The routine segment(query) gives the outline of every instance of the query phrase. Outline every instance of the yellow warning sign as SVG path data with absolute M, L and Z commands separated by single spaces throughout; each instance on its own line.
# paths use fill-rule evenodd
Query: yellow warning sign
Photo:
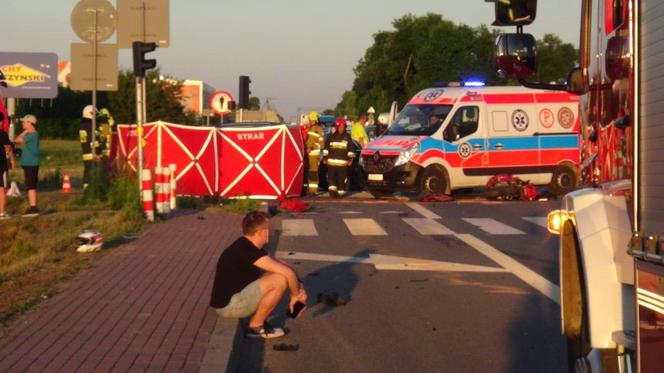
M 19 87 L 28 83 L 37 82 L 42 83 L 51 78 L 49 75 L 19 63 L 16 64 L 0 66 L 0 69 L 5 76 L 5 80 L 8 86 L 15 87 Z

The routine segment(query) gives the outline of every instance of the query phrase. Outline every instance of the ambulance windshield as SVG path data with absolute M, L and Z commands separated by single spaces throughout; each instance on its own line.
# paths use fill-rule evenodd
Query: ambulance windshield
M 386 135 L 396 135 L 429 136 L 434 134 L 440 127 L 452 109 L 452 105 L 406 105 L 393 123 L 389 128 Z

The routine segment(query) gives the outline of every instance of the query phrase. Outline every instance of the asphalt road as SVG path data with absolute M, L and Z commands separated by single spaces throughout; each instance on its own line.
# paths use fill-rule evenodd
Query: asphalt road
M 236 372 L 563 372 L 566 368 L 564 341 L 559 332 L 560 316 L 557 301 L 557 239 L 541 225 L 546 214 L 557 207 L 557 202 L 484 202 L 409 204 L 396 201 L 373 203 L 367 201 L 315 202 L 310 212 L 302 214 L 280 214 L 272 219 L 273 230 L 271 249 L 294 266 L 304 280 L 309 296 L 308 311 L 296 320 L 287 319 L 285 301 L 270 322 L 288 329 L 288 336 L 265 342 L 245 339 L 237 332 L 229 370 Z M 317 304 L 317 293 L 333 291 L 349 301 L 346 305 L 334 307 Z M 298 351 L 276 351 L 274 346 L 280 344 L 298 344 Z

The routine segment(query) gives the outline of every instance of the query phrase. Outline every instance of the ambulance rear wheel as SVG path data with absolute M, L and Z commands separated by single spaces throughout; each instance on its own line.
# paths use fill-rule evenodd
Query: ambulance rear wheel
M 576 172 L 572 168 L 568 166 L 559 166 L 554 172 L 551 181 L 550 186 L 552 190 L 556 195 L 561 196 L 566 194 L 570 192 L 575 188 L 577 180 Z
M 427 167 L 423 172 L 420 178 L 418 189 L 418 195 L 422 196 L 429 194 L 440 194 L 445 193 L 447 186 L 447 181 L 445 175 L 442 171 L 435 167 Z

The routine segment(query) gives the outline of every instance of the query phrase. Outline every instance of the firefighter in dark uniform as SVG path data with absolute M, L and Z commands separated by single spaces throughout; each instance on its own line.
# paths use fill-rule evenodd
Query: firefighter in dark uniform
M 99 155 L 100 148 L 98 138 L 99 140 L 100 131 L 94 131 L 97 132 L 94 145 L 95 151 L 93 152 L 91 141 L 92 141 L 92 117 L 98 113 L 95 107 L 91 105 L 87 105 L 83 110 L 82 115 L 82 119 L 79 131 L 79 135 L 82 151 L 82 157 L 84 165 L 84 189 L 92 181 L 94 166 L 94 164 Z
M 308 191 L 310 195 L 316 195 L 318 189 L 319 183 L 318 173 L 321 153 L 324 145 L 324 132 L 319 123 L 319 116 L 317 112 L 311 112 L 309 115 L 309 124 L 307 129 L 306 152 L 308 156 L 308 164 L 307 177 Z
M 336 119 L 336 131 L 330 134 L 326 140 L 324 150 L 324 162 L 328 165 L 327 176 L 329 186 L 328 189 L 331 198 L 340 198 L 344 195 L 347 185 L 347 181 L 348 167 L 350 166 L 355 155 L 355 146 L 350 135 L 346 131 L 346 121 L 342 116 Z

